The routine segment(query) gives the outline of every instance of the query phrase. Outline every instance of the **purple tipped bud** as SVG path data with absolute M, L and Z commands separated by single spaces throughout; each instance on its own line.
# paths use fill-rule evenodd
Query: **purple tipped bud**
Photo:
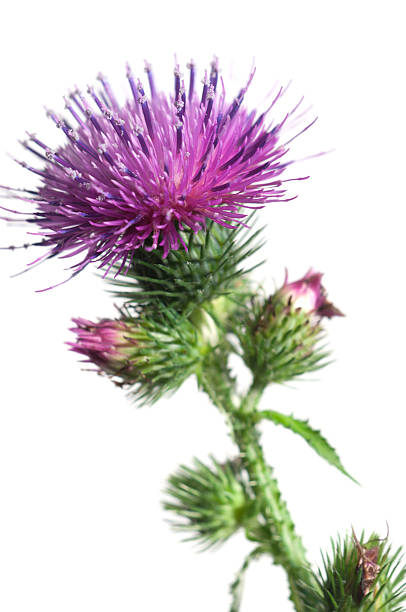
M 284 284 L 277 294 L 286 298 L 289 303 L 309 314 L 313 314 L 321 318 L 322 317 L 344 316 L 342 312 L 327 300 L 327 295 L 325 290 L 321 283 L 323 274 L 314 271 L 310 268 L 303 278 L 293 282 L 288 282 L 288 275 L 286 271 Z
M 82 318 L 72 319 L 76 326 L 70 329 L 77 336 L 75 342 L 68 342 L 72 350 L 86 357 L 86 361 L 93 363 L 102 371 L 112 375 L 119 373 L 122 377 L 126 373 L 131 376 L 131 357 L 137 343 L 132 335 L 134 330 L 125 321 L 117 320 L 103 319 L 95 323 Z

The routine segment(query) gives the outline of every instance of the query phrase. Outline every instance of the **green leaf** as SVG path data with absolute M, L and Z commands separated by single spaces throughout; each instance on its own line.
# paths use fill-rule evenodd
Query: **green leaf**
M 359 484 L 344 468 L 335 450 L 321 434 L 320 431 L 312 429 L 307 421 L 300 420 L 290 415 L 286 415 L 275 411 L 267 410 L 258 413 L 258 420 L 266 419 L 271 421 L 277 425 L 281 425 L 286 428 L 303 437 L 306 442 L 310 445 L 313 450 L 329 463 L 335 467 L 357 484 Z

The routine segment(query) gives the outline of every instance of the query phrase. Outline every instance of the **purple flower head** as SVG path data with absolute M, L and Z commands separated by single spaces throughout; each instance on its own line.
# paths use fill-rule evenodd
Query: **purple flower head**
M 288 275 L 286 271 L 284 284 L 278 292 L 278 294 L 288 300 L 295 308 L 299 308 L 309 314 L 313 314 L 320 318 L 324 317 L 343 316 L 340 310 L 327 300 L 326 292 L 321 283 L 323 274 L 310 269 L 303 278 L 293 282 L 288 282 Z
M 72 319 L 76 326 L 69 330 L 76 334 L 76 341 L 68 343 L 73 351 L 85 356 L 87 361 L 95 364 L 100 370 L 109 374 L 119 374 L 123 376 L 127 375 L 131 373 L 131 363 L 130 358 L 136 345 L 136 341 L 132 336 L 132 330 L 130 326 L 123 321 L 117 320 L 103 319 L 95 323 L 82 318 Z
M 148 96 L 141 81 L 136 80 L 128 66 L 127 76 L 132 96 L 123 105 L 118 102 L 106 78 L 99 74 L 100 87 L 88 87 L 87 96 L 76 90 L 66 99 L 67 118 L 61 117 L 52 111 L 46 113 L 65 136 L 65 143 L 54 151 L 34 135 L 29 135 L 23 146 L 43 162 L 40 168 L 18 162 L 41 178 L 41 185 L 37 191 L 24 193 L 16 189 L 16 198 L 37 205 L 28 220 L 39 227 L 37 243 L 49 248 L 41 259 L 58 255 L 64 257 L 79 256 L 79 262 L 73 266 L 74 275 L 91 262 L 97 262 L 107 273 L 113 265 L 116 271 L 125 270 L 135 249 L 153 250 L 161 246 L 163 257 L 180 247 L 187 248 L 181 234 L 182 230 L 203 231 L 209 219 L 231 229 L 242 223 L 248 209 L 259 208 L 268 202 L 287 201 L 282 174 L 290 162 L 284 160 L 290 140 L 284 135 L 299 105 L 286 113 L 280 122 L 269 121 L 268 114 L 285 91 L 281 88 L 266 111 L 261 114 L 245 109 L 243 100 L 254 74 L 233 99 L 228 99 L 215 60 L 204 77 L 202 90 L 197 92 L 195 66 L 190 62 L 187 88 L 178 66 L 174 72 L 174 92 L 167 96 L 156 89 L 150 65 L 145 66 L 150 88 Z

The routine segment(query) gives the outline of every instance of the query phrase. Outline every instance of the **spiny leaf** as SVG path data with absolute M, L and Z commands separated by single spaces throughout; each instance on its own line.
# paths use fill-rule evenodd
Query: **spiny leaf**
M 269 420 L 288 429 L 301 436 L 311 447 L 319 455 L 329 463 L 335 467 L 357 484 L 359 484 L 344 468 L 335 450 L 322 435 L 321 432 L 312 428 L 307 421 L 297 419 L 291 415 L 286 415 L 275 411 L 267 410 L 258 413 L 258 420 L 265 419 Z

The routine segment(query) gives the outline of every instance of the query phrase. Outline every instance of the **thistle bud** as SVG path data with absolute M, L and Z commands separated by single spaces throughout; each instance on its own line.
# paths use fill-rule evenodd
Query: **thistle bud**
M 294 282 L 288 282 L 287 274 L 283 286 L 272 295 L 265 299 L 259 296 L 252 297 L 250 307 L 242 312 L 243 323 L 242 327 L 240 317 L 235 319 L 234 330 L 240 341 L 245 363 L 251 370 L 258 385 L 265 387 L 269 383 L 275 382 L 282 383 L 308 372 L 318 369 L 324 365 L 327 354 L 319 348 L 318 344 L 323 332 L 321 318 L 342 315 L 340 311 L 327 300 L 326 293 L 321 284 L 322 275 L 310 269 L 304 277 Z
M 364 539 L 363 534 L 357 537 L 354 532 L 343 539 L 338 537 L 337 541 L 332 543 L 332 551 L 323 558 L 323 570 L 319 571 L 317 589 L 313 588 L 303 594 L 307 605 L 306 609 L 317 610 L 324 612 L 332 612 L 338 610 L 377 612 L 379 610 L 397 611 L 405 609 L 400 605 L 406 600 L 405 583 L 405 568 L 401 564 L 401 551 L 392 552 L 386 538 L 380 539 L 373 533 L 369 539 Z
M 249 497 L 246 484 L 242 475 L 239 461 L 231 461 L 221 464 L 212 459 L 212 465 L 207 465 L 195 459 L 193 468 L 181 466 L 178 471 L 169 477 L 166 492 L 170 499 L 164 502 L 165 509 L 172 511 L 181 519 L 173 522 L 174 528 L 191 534 L 185 540 L 195 540 L 208 547 L 224 542 L 241 527 L 254 511 L 254 502 Z
M 75 342 L 69 342 L 71 350 L 85 356 L 87 361 L 96 365 L 100 371 L 112 375 L 119 375 L 130 382 L 134 377 L 135 373 L 134 363 L 132 359 L 137 347 L 137 341 L 135 337 L 135 329 L 123 320 L 102 319 L 98 322 L 94 322 L 81 318 L 72 319 L 76 326 L 70 329 L 77 336 Z
M 87 357 L 87 361 L 96 365 L 99 372 L 109 375 L 117 385 L 129 387 L 134 396 L 145 403 L 153 403 L 166 393 L 176 391 L 188 377 L 195 373 L 205 353 L 200 344 L 200 336 L 194 325 L 186 318 L 168 308 L 164 313 L 146 313 L 133 319 L 127 311 L 120 311 L 122 318 L 115 320 L 104 319 L 96 323 L 81 319 L 74 319 L 75 327 L 71 329 L 77 335 L 76 342 L 69 343 L 72 350 Z
M 305 313 L 314 315 L 319 319 L 323 317 L 343 316 L 340 310 L 327 300 L 326 292 L 321 283 L 322 273 L 316 272 L 310 268 L 303 278 L 293 282 L 288 282 L 288 274 L 286 270 L 284 286 L 279 290 L 279 296 L 286 299 L 295 309 L 299 308 Z

